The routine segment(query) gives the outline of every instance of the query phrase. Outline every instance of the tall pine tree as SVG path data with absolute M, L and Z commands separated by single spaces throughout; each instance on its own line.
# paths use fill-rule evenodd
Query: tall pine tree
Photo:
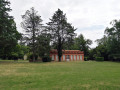
M 33 61 L 35 61 L 35 56 L 37 51 L 36 50 L 36 46 L 37 36 L 40 35 L 42 27 L 42 23 L 41 25 L 42 21 L 41 16 L 39 16 L 37 11 L 32 7 L 31 9 L 26 11 L 24 15 L 22 15 L 23 22 L 21 24 L 23 29 L 24 29 L 28 36 L 27 36 L 29 44 L 33 53 Z
M 48 29 L 50 32 L 52 40 L 52 44 L 53 42 L 57 48 L 56 48 L 58 52 L 59 60 L 60 61 L 61 61 L 62 53 L 62 49 L 65 49 L 63 48 L 65 43 L 65 42 L 72 41 L 75 35 L 74 31 L 77 29 L 73 29 L 75 28 L 69 23 L 68 24 L 66 16 L 59 8 L 54 14 L 52 17 L 52 20 L 51 18 L 49 23 L 47 23 L 48 27 Z

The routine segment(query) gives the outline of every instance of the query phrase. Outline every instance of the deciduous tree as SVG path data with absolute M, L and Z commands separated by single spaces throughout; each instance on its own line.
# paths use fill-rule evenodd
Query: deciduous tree
M 10 55 L 8 54 L 11 54 L 12 51 L 15 47 L 17 43 L 21 36 L 21 34 L 17 31 L 16 26 L 16 22 L 15 24 L 13 16 L 10 16 L 8 12 L 12 11 L 11 10 L 10 6 L 10 2 L 7 0 L 0 0 L 0 56 L 6 58 Z

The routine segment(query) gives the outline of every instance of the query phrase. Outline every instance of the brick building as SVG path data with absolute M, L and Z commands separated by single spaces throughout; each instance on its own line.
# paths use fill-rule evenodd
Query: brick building
M 61 61 L 84 61 L 84 52 L 79 50 L 62 50 L 63 52 L 63 54 L 61 58 Z M 51 57 L 53 61 L 59 61 L 57 50 L 51 50 L 50 53 L 50 57 Z

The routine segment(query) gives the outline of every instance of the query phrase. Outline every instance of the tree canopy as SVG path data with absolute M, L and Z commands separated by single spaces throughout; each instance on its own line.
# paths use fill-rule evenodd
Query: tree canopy
M 81 34 L 79 35 L 77 35 L 79 36 L 75 38 L 74 43 L 71 48 L 71 49 L 75 50 L 79 50 L 84 51 L 85 56 L 88 56 L 90 47 L 91 43 L 92 45 L 92 40 L 88 39 L 84 39 L 86 38 Z
M 0 0 L 0 56 L 5 58 L 8 57 L 14 48 L 14 46 L 16 46 L 19 39 L 20 39 L 21 35 L 17 30 L 16 27 L 16 22 L 15 24 L 13 16 L 10 16 L 9 13 L 11 10 L 10 6 L 10 2 L 6 0 Z
M 105 35 L 102 37 L 104 38 L 98 39 L 95 41 L 99 44 L 98 45 L 95 49 L 96 53 L 95 56 L 104 57 L 106 61 L 107 60 L 119 60 L 120 58 L 120 50 L 119 52 L 120 48 L 120 20 L 112 20 L 114 21 L 110 22 L 111 27 L 109 28 L 108 26 L 105 30 Z

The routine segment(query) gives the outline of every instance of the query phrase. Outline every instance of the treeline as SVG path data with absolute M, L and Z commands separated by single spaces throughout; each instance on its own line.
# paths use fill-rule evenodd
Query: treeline
M 104 59 L 109 61 L 110 60 L 116 61 L 120 61 L 120 20 L 112 20 L 114 21 L 110 22 L 111 26 L 110 29 L 108 26 L 105 30 L 105 35 L 103 36 L 104 37 L 95 41 L 99 44 L 98 45 L 96 48 L 90 50 L 90 55 L 91 53 L 90 57 L 89 55 L 90 59 L 94 59 L 96 57 L 104 57 Z
M 116 20 L 112 21 L 111 23 L 112 27 L 110 28 L 106 28 L 104 37 L 95 41 L 99 44 L 96 47 L 91 49 L 90 46 L 92 44 L 92 40 L 88 39 L 85 39 L 83 35 L 81 34 L 77 36 L 76 32 L 75 34 L 76 28 L 73 27 L 72 24 L 67 21 L 66 14 L 64 14 L 62 10 L 58 9 L 53 15 L 50 19 L 50 21 L 44 25 L 43 25 L 42 21 L 43 21 L 41 17 L 38 13 L 34 8 L 30 8 L 32 9 L 26 11 L 24 15 L 22 15 L 23 22 L 22 20 L 21 25 L 21 27 L 24 29 L 25 33 L 20 33 L 17 31 L 16 24 L 12 15 L 11 17 L 9 14 L 10 10 L 11 12 L 10 6 L 10 2 L 5 0 L 0 0 L 1 4 L 0 2 L 0 58 L 3 59 L 23 59 L 23 56 L 26 54 L 31 61 L 37 61 L 37 59 L 38 57 L 51 59 L 49 57 L 49 53 L 51 49 L 57 49 L 59 58 L 59 61 L 61 61 L 62 52 L 63 48 L 65 51 L 66 49 L 71 50 L 79 50 L 84 51 L 85 57 L 85 59 L 90 60 L 94 60 L 98 57 L 100 60 L 100 57 L 105 59 L 103 60 L 120 60 L 120 45 L 119 47 L 120 39 L 120 21 Z
M 11 16 L 10 16 L 8 12 L 12 11 L 11 10 L 9 6 L 10 6 L 10 2 L 6 0 L 1 0 L 0 11 L 0 22 L 1 26 L 0 41 L 0 57 L 3 59 L 16 59 L 20 58 L 27 53 L 29 53 L 32 58 L 32 61 L 36 61 L 36 56 L 39 56 L 43 58 L 45 57 L 49 57 L 49 55 L 50 49 L 54 49 L 53 48 L 57 49 L 59 58 L 59 61 L 61 61 L 62 51 L 65 47 L 65 45 L 71 42 L 73 42 L 73 40 L 76 34 L 74 33 L 76 29 L 72 26 L 72 24 L 67 21 L 66 14 L 65 14 L 59 9 L 54 13 L 50 20 L 50 22 L 48 22 L 46 26 L 42 24 L 42 20 L 40 15 L 38 13 L 34 8 L 30 8 L 32 9 L 26 11 L 24 15 L 22 15 L 23 22 L 22 20 L 21 25 L 21 27 L 24 29 L 25 33 L 26 34 L 22 34 L 17 31 L 15 21 L 14 23 L 14 18 Z

